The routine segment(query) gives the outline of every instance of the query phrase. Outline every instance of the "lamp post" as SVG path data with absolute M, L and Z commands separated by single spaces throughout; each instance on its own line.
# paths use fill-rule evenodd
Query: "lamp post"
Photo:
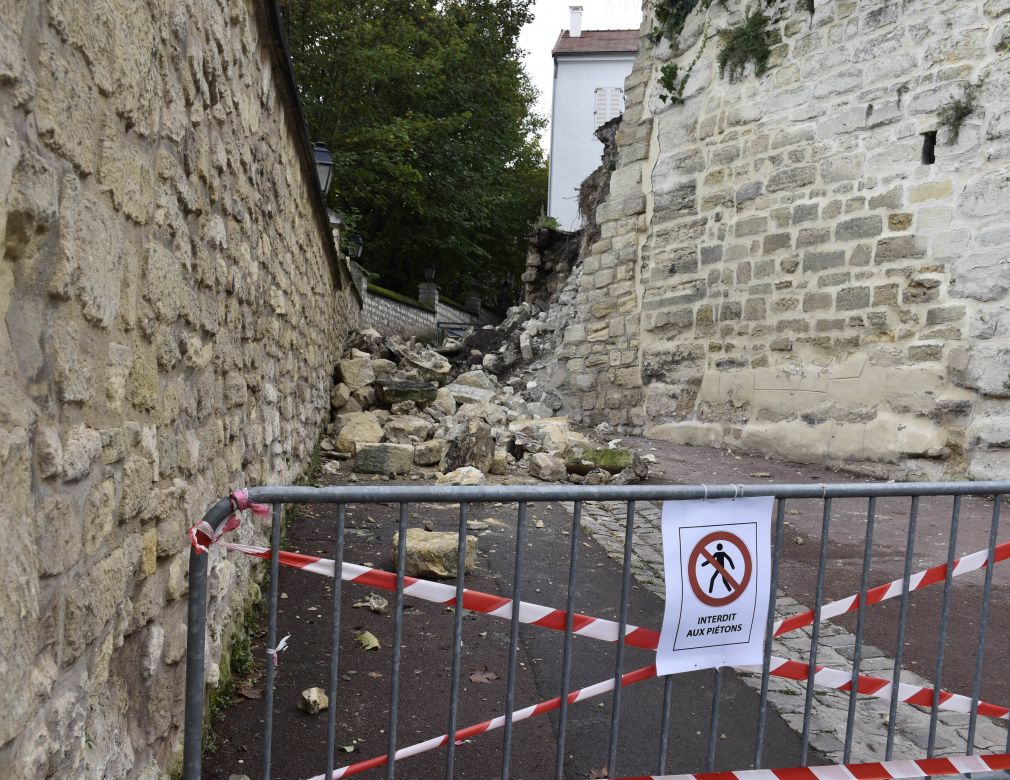
M 332 178 L 333 167 L 334 165 L 332 156 L 325 143 L 319 142 L 313 143 L 313 152 L 320 189 L 325 197 L 328 193 Z
M 360 234 L 356 234 L 348 240 L 348 253 L 351 258 L 356 261 L 360 260 L 363 254 L 364 244 L 364 240 Z

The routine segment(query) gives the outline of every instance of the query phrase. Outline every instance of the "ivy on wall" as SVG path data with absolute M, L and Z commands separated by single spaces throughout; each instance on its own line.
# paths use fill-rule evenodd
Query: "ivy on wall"
M 771 53 L 770 26 L 771 18 L 757 7 L 750 10 L 742 22 L 717 33 L 724 41 L 718 56 L 720 75 L 734 81 L 743 75 L 748 64 L 754 63 L 755 75 L 760 76 L 766 71 Z M 656 23 L 649 35 L 654 44 L 665 38 L 675 43 L 681 33 L 690 14 L 697 9 L 706 11 L 716 2 L 725 3 L 725 0 L 656 0 L 655 13 Z M 694 59 L 684 70 L 676 63 L 668 63 L 661 68 L 659 82 L 664 91 L 658 96 L 662 102 L 682 103 L 688 79 L 713 35 L 709 35 L 709 21 L 706 20 L 701 39 L 702 45 Z M 814 14 L 814 0 L 806 0 L 807 11 Z M 764 0 L 765 5 L 772 5 L 782 0 Z

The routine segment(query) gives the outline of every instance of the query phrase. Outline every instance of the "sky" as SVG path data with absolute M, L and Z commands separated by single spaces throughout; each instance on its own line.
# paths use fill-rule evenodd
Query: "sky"
M 539 92 L 538 112 L 550 119 L 553 76 L 553 63 L 551 51 L 561 29 L 569 29 L 569 5 L 579 5 L 583 7 L 582 30 L 607 29 L 636 29 L 640 26 L 642 10 L 642 0 L 536 0 L 534 4 L 534 21 L 524 28 L 519 39 L 519 46 L 526 51 L 525 62 L 526 69 Z M 546 152 L 550 133 L 549 125 L 542 136 L 542 145 Z

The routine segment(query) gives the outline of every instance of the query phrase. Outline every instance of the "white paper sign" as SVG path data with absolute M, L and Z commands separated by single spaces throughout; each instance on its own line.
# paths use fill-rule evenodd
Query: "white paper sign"
M 666 603 L 657 659 L 657 671 L 661 675 L 714 667 L 761 664 L 770 593 L 771 548 L 770 535 L 773 497 L 759 497 L 719 500 L 663 502 L 662 518 Z

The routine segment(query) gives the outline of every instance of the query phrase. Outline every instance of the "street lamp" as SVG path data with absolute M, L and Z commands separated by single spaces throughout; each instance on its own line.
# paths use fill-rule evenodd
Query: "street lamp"
M 360 234 L 356 234 L 348 240 L 348 253 L 351 258 L 356 261 L 362 257 L 364 245 L 364 240 Z
M 426 282 L 432 283 L 435 275 L 435 269 L 432 267 L 426 267 L 423 272 Z
M 333 167 L 334 165 L 332 156 L 326 145 L 320 141 L 313 143 L 313 152 L 316 168 L 320 188 L 324 196 L 327 194 L 331 183 Z

